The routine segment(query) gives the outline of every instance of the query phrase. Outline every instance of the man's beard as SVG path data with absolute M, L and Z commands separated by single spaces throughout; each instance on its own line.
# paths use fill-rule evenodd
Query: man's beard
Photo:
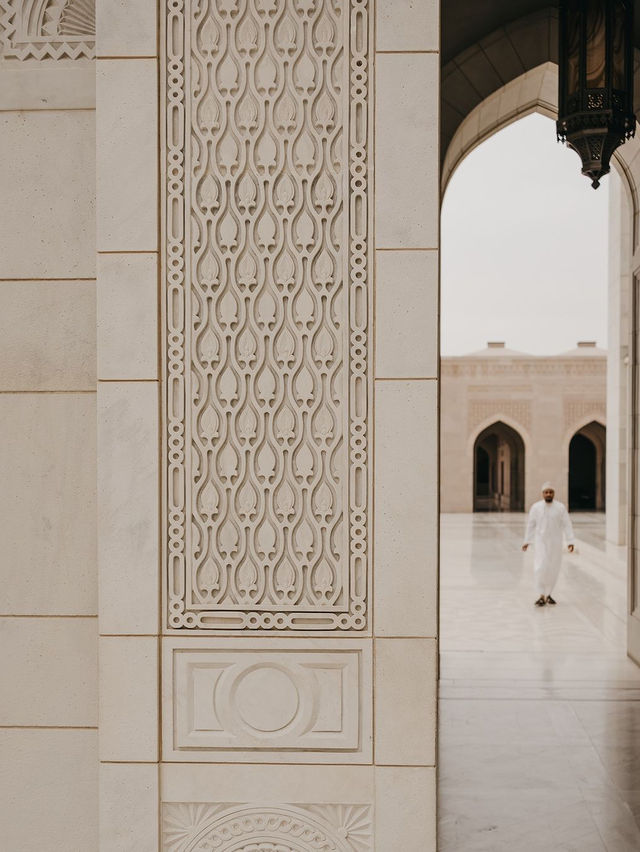
M 553 502 L 554 497 L 549 497 L 545 496 L 544 498 L 545 502 L 549 503 Z

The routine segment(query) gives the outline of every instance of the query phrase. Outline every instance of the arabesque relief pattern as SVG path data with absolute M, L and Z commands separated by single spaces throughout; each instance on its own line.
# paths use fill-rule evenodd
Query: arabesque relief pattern
M 372 838 L 371 807 L 367 805 L 303 805 L 259 806 L 235 804 L 170 803 L 163 805 L 164 852 L 207 852 L 218 849 L 227 852 L 370 852 L 373 848 Z
M 166 213 L 167 478 L 169 626 L 176 628 L 359 630 L 366 626 L 368 476 L 367 472 L 368 344 L 368 0 L 171 0 L 167 6 Z
M 94 58 L 95 54 L 95 0 L 0 0 L 0 58 L 23 60 Z

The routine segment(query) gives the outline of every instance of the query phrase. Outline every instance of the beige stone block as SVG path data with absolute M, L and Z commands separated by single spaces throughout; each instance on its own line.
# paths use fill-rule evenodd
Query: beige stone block
M 95 69 L 92 63 L 73 62 L 71 66 L 60 63 L 37 62 L 33 64 L 19 62 L 18 67 L 11 67 L 4 62 L 0 76 L 0 111 L 19 110 L 30 110 L 95 109 Z
M 0 730 L 0 800 L 0 834 L 2 848 L 10 852 L 70 852 L 96 850 L 98 846 L 98 785 L 97 732 L 86 730 L 5 730 Z
M 96 557 L 96 444 L 95 395 L 86 393 L 24 394 L 0 394 L 0 428 L 3 438 L 0 448 L 0 467 L 3 477 L 3 487 L 0 492 L 0 515 L 3 520 L 3 557 L 0 561 L 0 614 L 95 614 L 97 610 Z
M 159 572 L 158 509 L 159 470 L 158 449 L 158 385 L 154 382 L 102 382 L 98 392 L 98 466 L 100 621 L 100 632 L 104 634 L 132 634 L 157 632 L 159 620 L 158 605 Z
M 437 548 L 438 536 L 437 499 L 438 495 L 437 442 L 437 388 L 435 381 L 376 381 L 375 420 L 376 442 L 375 453 L 376 477 L 374 572 L 374 628 L 376 635 L 409 636 L 435 636 L 437 621 Z
M 456 135 L 459 139 L 461 149 L 466 153 L 476 145 L 480 134 L 485 128 L 481 128 L 480 119 L 480 106 L 474 109 L 466 118 L 459 127 Z
M 158 759 L 158 640 L 150 637 L 101 637 L 99 665 L 100 677 L 100 759 L 104 761 L 154 761 Z
M 538 102 L 540 95 L 542 80 L 540 73 L 535 68 L 523 74 L 521 78 L 520 99 L 521 107 L 525 105 L 534 106 Z
M 100 852 L 158 852 L 159 837 L 158 833 L 159 803 L 158 768 L 157 764 L 113 764 L 103 763 L 100 767 L 100 833 L 99 848 Z
M 477 108 L 479 119 L 478 133 L 486 138 L 490 133 L 495 131 L 501 123 L 502 119 L 499 111 L 500 101 L 499 92 L 494 92 L 491 96 L 481 103 Z
M 499 113 L 504 121 L 509 117 L 514 117 L 517 113 L 518 107 L 521 102 L 520 92 L 522 85 L 522 77 L 518 77 L 499 90 Z
M 98 250 L 103 251 L 154 251 L 157 247 L 158 213 L 157 158 L 158 143 L 157 94 L 157 64 L 155 59 L 132 59 L 127 61 L 115 60 L 102 60 L 98 62 L 96 76 L 97 124 L 97 144 Z
M 274 770 L 274 766 L 193 763 L 189 765 L 182 763 L 164 763 L 161 768 L 162 786 L 162 798 L 164 802 L 284 802 L 323 803 L 350 802 L 362 804 L 373 804 L 374 792 L 374 774 L 371 766 L 279 766 Z
M 438 305 L 438 253 L 434 251 L 379 251 L 376 256 L 376 377 L 435 377 L 437 373 L 438 346 L 437 329 Z
M 3 279 L 28 278 L 90 278 L 95 276 L 95 129 L 94 112 L 88 110 L 0 112 L 0 159 L 4 163 L 0 217 L 0 253 Z
M 154 253 L 130 254 L 103 254 L 98 257 L 97 310 L 98 334 L 98 370 L 100 379 L 158 379 L 158 255 Z
M 436 54 L 381 54 L 376 59 L 376 147 L 375 158 L 376 188 L 376 244 L 378 248 L 432 248 L 438 246 L 439 211 L 438 115 L 439 58 Z
M 437 647 L 435 639 L 375 639 L 375 762 L 379 765 L 410 765 L 435 766 L 436 722 Z
M 96 7 L 96 51 L 98 57 L 152 57 L 157 55 L 157 3 L 153 0 L 100 0 Z
M 6 686 L 0 692 L 0 726 L 96 726 L 97 719 L 97 619 L 93 618 L 26 618 L 0 618 L 0 682 Z
M 95 282 L 91 280 L 70 282 L 40 281 L 0 282 L 0 390 L 95 390 L 95 352 L 96 344 L 95 321 Z
M 440 39 L 439 24 L 439 4 L 422 0 L 383 0 L 376 4 L 376 50 L 381 51 L 438 51 Z
M 436 852 L 436 781 L 435 770 L 431 768 L 393 767 L 375 767 L 376 799 L 375 852 L 390 852 L 394 850 L 405 852 Z
M 372 693 L 371 640 L 322 640 L 200 638 L 195 642 L 191 639 L 165 639 L 163 645 L 163 760 L 268 763 L 367 763 L 371 761 Z
M 541 102 L 544 104 L 546 108 L 557 110 L 558 102 L 558 66 L 553 63 L 547 63 L 545 66 L 539 97 Z

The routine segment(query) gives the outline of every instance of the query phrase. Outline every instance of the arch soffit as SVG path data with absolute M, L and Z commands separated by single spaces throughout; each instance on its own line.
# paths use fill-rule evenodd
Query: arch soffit
M 545 63 L 523 74 L 495 91 L 474 108 L 460 124 L 446 151 L 441 174 L 441 191 L 443 196 L 451 177 L 464 158 L 486 139 L 518 120 L 532 113 L 539 113 L 555 120 L 557 115 L 557 100 L 558 72 L 557 65 L 551 62 Z M 639 211 L 638 186 L 640 178 L 640 131 L 636 137 L 628 141 L 615 152 L 613 159 L 613 165 L 620 176 L 627 192 L 635 220 Z M 640 51 L 635 52 L 640 64 Z M 640 91 L 640 78 L 637 87 Z
M 495 91 L 516 78 L 546 62 L 557 63 L 558 27 L 558 3 L 545 0 L 511 1 L 503 4 L 501 10 L 494 1 L 491 11 L 476 3 L 465 9 L 455 9 L 470 0 L 452 0 L 443 11 L 443 31 L 441 85 L 441 151 L 443 156 L 459 125 L 473 109 Z M 640 73 L 637 59 L 640 46 L 640 14 L 636 14 L 634 41 L 636 52 L 636 84 Z M 636 86 L 636 113 L 640 106 L 640 87 Z M 636 6 L 640 8 L 640 0 L 636 0 Z
M 501 423 L 507 426 L 517 433 L 523 442 L 525 454 L 525 458 L 529 456 L 531 445 L 531 438 L 524 426 L 510 416 L 504 415 L 498 411 L 495 415 L 488 417 L 475 427 L 467 443 L 467 452 L 472 455 L 474 450 L 475 445 L 479 437 L 485 430 L 494 425 Z
M 549 6 L 499 28 L 446 63 L 442 69 L 441 116 L 441 155 L 442 159 L 441 188 L 443 194 L 454 171 L 467 154 L 492 135 L 517 120 L 536 111 L 555 120 L 557 113 L 557 8 Z M 640 133 L 614 153 L 613 162 L 632 203 L 634 223 L 638 222 L 640 170 Z M 640 115 L 640 50 L 635 46 L 635 111 Z

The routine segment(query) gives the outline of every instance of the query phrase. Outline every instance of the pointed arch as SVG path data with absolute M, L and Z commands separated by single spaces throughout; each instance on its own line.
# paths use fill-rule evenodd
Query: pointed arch
M 525 495 L 525 446 L 523 438 L 517 430 L 500 420 L 496 420 L 478 433 L 474 441 L 473 450 L 474 473 L 473 478 L 473 511 L 523 511 Z

